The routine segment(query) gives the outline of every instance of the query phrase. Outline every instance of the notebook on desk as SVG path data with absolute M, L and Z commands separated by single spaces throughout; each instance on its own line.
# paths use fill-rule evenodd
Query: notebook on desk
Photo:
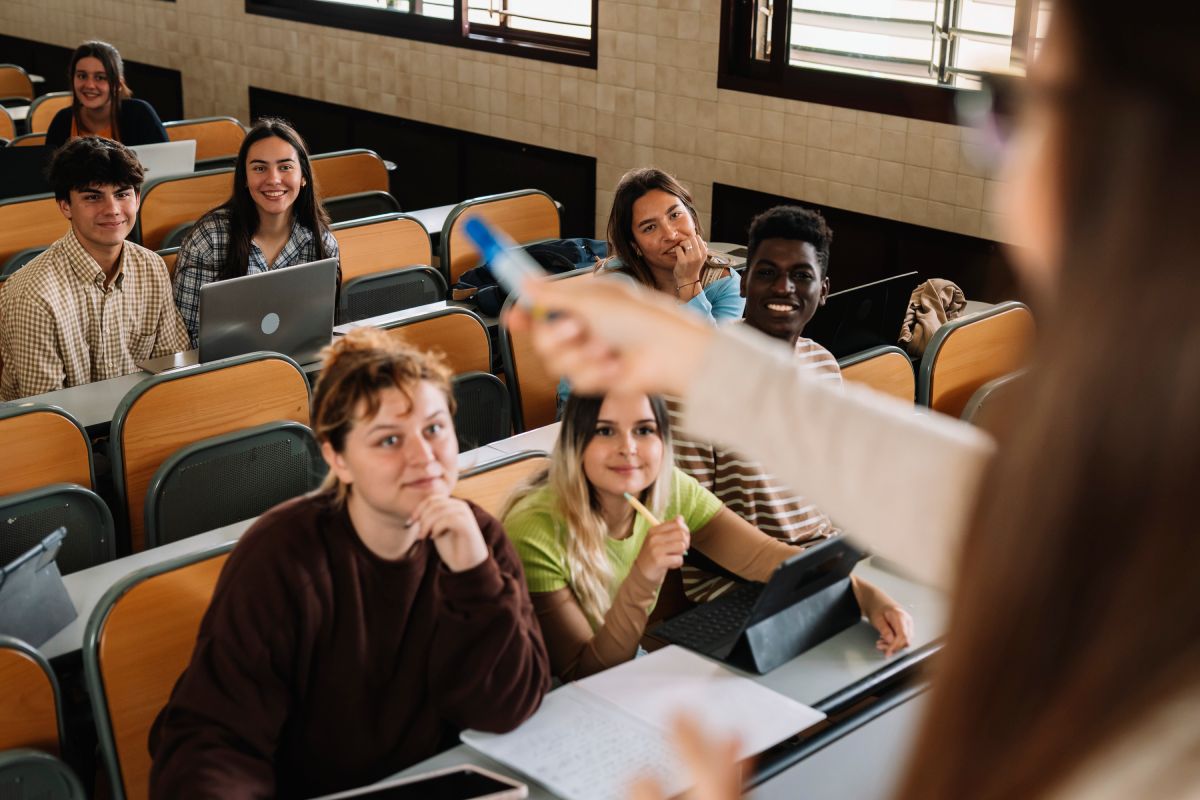
M 204 284 L 200 290 L 198 349 L 142 361 L 137 365 L 148 372 L 157 373 L 252 352 L 265 351 L 282 353 L 303 364 L 317 360 L 320 352 L 331 340 L 336 294 L 337 260 L 332 258 Z
M 666 734 L 678 713 L 686 712 L 710 733 L 737 736 L 741 747 L 738 758 L 755 755 L 822 720 L 825 714 L 735 673 L 720 664 L 675 647 L 667 647 L 549 692 L 536 714 L 511 733 L 498 735 L 466 730 L 460 738 L 472 748 L 533 779 L 564 800 L 626 800 L 632 780 L 649 775 L 657 777 L 670 797 L 688 788 L 689 780 Z
M 650 631 L 650 635 L 664 641 L 674 643 L 749 671 L 765 673 L 857 622 L 861 615 L 850 584 L 849 574 L 862 555 L 843 537 L 836 537 L 811 546 L 781 564 L 767 584 L 751 583 L 744 584 L 715 599 L 670 619 Z

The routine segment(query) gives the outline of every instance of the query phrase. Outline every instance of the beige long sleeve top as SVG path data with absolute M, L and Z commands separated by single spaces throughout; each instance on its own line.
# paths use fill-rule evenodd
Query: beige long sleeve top
M 721 330 L 684 396 L 687 429 L 758 458 L 784 483 L 804 486 L 807 494 L 866 546 L 935 585 L 948 586 L 983 469 L 995 447 L 984 433 L 947 417 L 914 416 L 909 405 L 849 385 L 839 394 L 794 365 L 790 350 L 750 331 L 731 326 Z M 1147 714 L 1122 737 L 1065 778 L 1049 795 L 1061 799 L 1149 797 L 1170 799 L 1200 797 L 1200 726 L 1195 721 L 1200 710 L 1200 681 L 1190 686 L 1181 686 L 1177 697 Z
M 731 326 L 721 330 L 684 396 L 684 423 L 688 431 L 759 459 L 784 485 L 803 486 L 807 497 L 866 547 L 910 571 L 919 580 L 946 587 L 982 472 L 995 448 L 991 438 L 978 429 L 945 417 L 914 414 L 911 405 L 858 386 L 848 385 L 840 391 L 796 368 L 791 350 L 756 333 Z

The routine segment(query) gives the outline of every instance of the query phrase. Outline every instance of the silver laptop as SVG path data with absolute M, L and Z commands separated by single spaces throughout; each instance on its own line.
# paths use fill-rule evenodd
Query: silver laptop
M 133 146 L 129 147 L 136 155 L 144 170 L 146 180 L 195 172 L 196 140 L 186 140 Z
M 198 349 L 142 361 L 137 365 L 148 372 L 155 373 L 257 351 L 279 352 L 289 356 L 301 364 L 316 361 L 320 350 L 331 342 L 336 296 L 337 260 L 332 258 L 205 284 L 200 290 Z

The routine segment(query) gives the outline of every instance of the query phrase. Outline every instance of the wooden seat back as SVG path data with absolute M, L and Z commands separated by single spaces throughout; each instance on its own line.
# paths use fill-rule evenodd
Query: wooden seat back
M 961 417 L 964 421 L 995 433 L 1002 414 L 1010 409 L 1020 388 L 1022 378 L 1025 374 L 1026 370 L 1019 370 L 986 382 L 977 389 L 964 408 Z
M 530 189 L 467 200 L 454 208 L 446 218 L 440 238 L 441 266 L 449 286 L 453 286 L 461 274 L 479 264 L 481 256 L 464 232 L 465 220 L 473 216 L 481 217 L 494 227 L 503 231 L 516 243 L 523 244 L 546 239 L 560 238 L 560 219 L 558 210 L 552 198 L 544 192 Z
M 1018 302 L 1007 302 L 996 305 L 984 312 L 948 322 L 937 330 L 926 349 L 920 364 L 917 403 L 956 417 L 960 416 L 975 391 L 988 381 L 1023 368 L 1034 337 L 1034 323 L 1029 308 Z
M 46 133 L 28 133 L 16 137 L 11 141 L 10 146 L 44 146 L 46 141 Z
M 24 642 L 7 636 L 0 636 L 0 695 L 0 751 L 16 748 L 32 748 L 58 755 L 61 751 L 62 744 L 57 682 L 47 662 L 41 654 Z
M 0 495 L 7 495 L 57 483 L 71 483 L 90 488 L 94 488 L 93 463 L 89 439 L 77 421 L 63 410 L 45 404 L 0 409 L 0 454 Z
M 310 410 L 309 383 L 295 361 L 277 354 L 258 353 L 240 356 L 153 377 L 133 388 L 122 400 L 113 416 L 111 440 L 114 480 L 129 527 L 131 548 L 136 552 L 144 548 L 144 507 L 150 481 L 161 464 L 183 446 L 217 435 L 274 421 L 289 420 L 308 425 Z
M 151 761 L 147 743 L 153 721 L 167 702 L 177 680 L 187 666 L 194 649 L 201 620 L 209 604 L 220 573 L 235 542 L 160 564 L 130 574 L 111 588 L 99 602 L 87 624 L 83 652 L 87 682 L 102 752 L 113 786 L 113 797 L 134 800 L 149 796 Z
M 207 117 L 194 119 L 173 121 L 164 123 L 169 140 L 174 141 L 196 140 L 196 161 L 210 159 L 236 156 L 245 137 L 246 131 L 237 119 L 230 117 Z
M 10 114 L 4 107 L 0 106 L 0 138 L 11 141 L 16 138 L 16 128 L 15 123 Z
M 499 518 L 505 503 L 515 488 L 524 481 L 549 466 L 550 456 L 543 452 L 529 452 L 520 454 L 467 471 L 460 476 L 452 496 L 473 502 L 495 517 Z
M 466 309 L 454 307 L 444 309 L 397 322 L 387 327 L 388 333 L 411 344 L 421 351 L 442 354 L 453 373 L 457 374 L 474 371 L 491 372 L 491 350 L 490 339 L 485 324 L 479 316 Z
M 884 346 L 864 351 L 847 357 L 838 361 L 844 381 L 865 384 L 877 390 L 912 403 L 915 398 L 915 376 L 911 361 L 905 352 L 898 347 L 892 346 Z
M 319 197 L 326 198 L 371 191 L 389 191 L 388 171 L 383 161 L 375 152 L 365 149 L 355 149 L 314 155 L 309 159 Z
M 29 248 L 49 246 L 63 236 L 70 228 L 70 223 L 63 215 L 53 195 L 47 194 L 0 202 L 0 264 L 6 261 L 13 255 Z
M 29 133 L 43 133 L 47 131 L 53 119 L 61 109 L 70 107 L 72 103 L 72 93 L 63 91 L 44 94 L 36 98 L 30 106 L 27 117 Z
M 0 98 L 22 98 L 28 100 L 32 100 L 34 96 L 33 84 L 27 73 L 22 67 L 12 64 L 0 64 Z
M 432 261 L 432 247 L 429 235 L 418 219 L 402 214 L 390 214 L 384 216 L 346 222 L 331 226 L 338 243 L 343 285 L 354 278 L 409 266 L 430 266 Z
M 229 168 L 197 172 L 188 175 L 172 176 L 150 181 L 144 189 L 139 214 L 139 228 L 142 245 L 153 250 L 160 249 L 166 236 L 179 225 L 197 220 L 208 211 L 224 203 L 232 195 L 234 170 Z
M 542 359 L 534 349 L 528 332 L 514 332 L 502 324 L 499 335 L 502 364 L 512 400 L 514 428 L 519 433 L 554 423 L 557 413 L 557 390 L 561 376 L 547 370 Z M 595 274 L 593 269 L 589 267 L 555 276 L 554 280 L 569 279 L 592 279 Z M 511 294 L 504 304 L 506 309 L 516 301 Z

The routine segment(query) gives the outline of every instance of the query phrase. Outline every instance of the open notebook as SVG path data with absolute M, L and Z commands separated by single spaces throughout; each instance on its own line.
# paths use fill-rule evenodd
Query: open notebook
M 674 717 L 682 711 L 692 716 L 711 734 L 725 737 L 736 735 L 742 744 L 741 758 L 756 754 L 823 719 L 825 714 L 738 675 L 724 666 L 674 645 L 548 693 L 537 713 L 512 733 L 497 735 L 466 730 L 461 739 L 480 752 L 520 772 L 566 800 L 624 800 L 634 779 L 648 775 L 656 776 L 670 797 L 688 788 L 689 780 L 675 756 L 667 733 Z

